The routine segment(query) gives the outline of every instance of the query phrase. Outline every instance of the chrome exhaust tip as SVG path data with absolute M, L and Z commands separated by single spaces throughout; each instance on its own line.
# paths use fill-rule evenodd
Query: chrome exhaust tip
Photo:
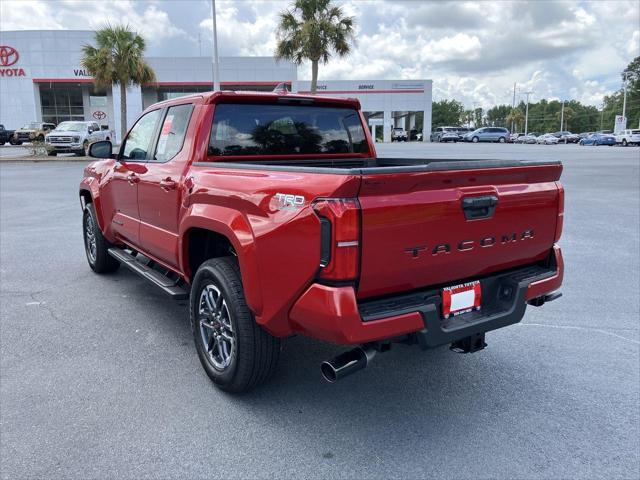
M 343 353 L 329 360 L 322 362 L 321 367 L 321 372 L 324 379 L 330 383 L 334 383 L 343 378 L 367 367 L 369 363 L 376 355 L 376 350 L 370 347 L 362 346 L 353 349 Z

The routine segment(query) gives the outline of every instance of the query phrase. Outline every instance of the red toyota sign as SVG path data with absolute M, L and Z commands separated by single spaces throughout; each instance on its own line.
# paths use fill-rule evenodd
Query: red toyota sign
M 19 59 L 19 54 L 17 50 L 10 46 L 6 46 L 2 45 L 0 48 L 0 67 L 7 67 L 15 64 Z
M 15 65 L 18 61 L 20 57 L 19 52 L 14 48 L 10 46 L 4 45 L 0 45 L 0 77 L 25 76 L 24 69 L 20 68 L 5 68 Z

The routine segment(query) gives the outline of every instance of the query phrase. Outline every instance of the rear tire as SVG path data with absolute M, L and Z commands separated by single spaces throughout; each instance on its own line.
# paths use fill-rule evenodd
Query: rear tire
M 85 247 L 85 251 L 89 265 L 94 272 L 99 273 L 106 273 L 116 271 L 120 265 L 119 261 L 109 255 L 108 250 L 112 245 L 104 237 L 98 224 L 95 209 L 92 203 L 86 205 L 83 215 L 83 234 Z
M 628 144 L 627 140 L 625 139 L 623 139 L 622 142 L 622 146 L 626 147 Z
M 266 381 L 274 373 L 279 358 L 281 342 L 261 328 L 256 322 L 246 303 L 238 264 L 234 257 L 222 257 L 206 261 L 199 267 L 192 283 L 190 298 L 190 312 L 191 324 L 198 356 L 205 371 L 211 380 L 222 390 L 237 393 L 245 392 Z

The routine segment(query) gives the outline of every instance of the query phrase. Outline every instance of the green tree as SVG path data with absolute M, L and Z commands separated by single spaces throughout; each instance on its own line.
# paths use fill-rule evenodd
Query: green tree
M 473 110 L 473 120 L 475 127 L 475 128 L 479 128 L 485 125 L 483 111 L 482 107 L 478 107 Z
M 108 87 L 118 84 L 120 89 L 121 141 L 127 133 L 127 124 L 126 89 L 129 85 L 149 83 L 155 81 L 155 75 L 152 69 L 144 60 L 145 40 L 138 34 L 130 30 L 128 26 L 114 26 L 109 25 L 95 32 L 95 46 L 85 45 L 82 49 L 83 57 L 81 61 L 82 66 L 92 75 L 97 86 Z
M 627 126 L 630 128 L 640 128 L 640 56 L 629 63 L 621 74 L 622 80 L 624 83 L 624 77 L 627 76 L 627 99 L 626 106 Z M 604 98 L 603 114 L 602 116 L 604 129 L 612 129 L 614 125 L 616 115 L 621 115 L 623 107 L 624 98 L 623 87 L 620 90 Z
M 502 127 L 511 128 L 511 123 L 506 120 L 512 109 L 511 105 L 497 105 L 487 110 L 486 115 L 486 121 L 487 125 L 497 127 Z
M 433 102 L 432 107 L 432 127 L 451 126 L 457 126 L 461 123 L 464 110 L 464 106 L 459 102 L 455 100 L 443 100 L 439 101 Z
M 514 125 L 513 133 L 524 130 L 525 115 L 523 113 L 519 108 L 512 108 L 504 120 L 507 125 L 504 126 L 511 129 L 511 125 Z
M 564 111 L 560 111 L 555 114 L 556 118 L 559 125 L 562 120 L 563 124 L 559 126 L 561 131 L 570 130 L 571 121 L 575 116 L 575 111 L 569 106 L 565 106 Z
M 277 32 L 277 44 L 275 54 L 276 58 L 291 60 L 298 65 L 308 59 L 311 63 L 312 71 L 311 92 L 315 95 L 317 89 L 318 71 L 319 62 L 326 64 L 334 53 L 341 57 L 345 56 L 350 53 L 353 40 L 354 18 L 345 16 L 341 8 L 332 4 L 331 0 L 296 0 L 291 9 L 281 13 Z

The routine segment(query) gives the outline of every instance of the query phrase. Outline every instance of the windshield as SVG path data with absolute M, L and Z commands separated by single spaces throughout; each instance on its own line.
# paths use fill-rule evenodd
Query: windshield
M 208 151 L 209 155 L 233 156 L 246 155 L 273 155 L 368 153 L 368 146 L 358 111 L 352 108 L 288 105 L 242 104 L 221 104 L 216 106 Z
M 25 130 L 36 130 L 40 128 L 40 124 L 35 122 L 31 122 L 33 123 L 28 123 L 23 126 L 22 129 Z
M 87 128 L 86 124 L 78 122 L 63 122 L 57 126 L 56 129 L 58 131 L 71 131 L 82 132 Z

